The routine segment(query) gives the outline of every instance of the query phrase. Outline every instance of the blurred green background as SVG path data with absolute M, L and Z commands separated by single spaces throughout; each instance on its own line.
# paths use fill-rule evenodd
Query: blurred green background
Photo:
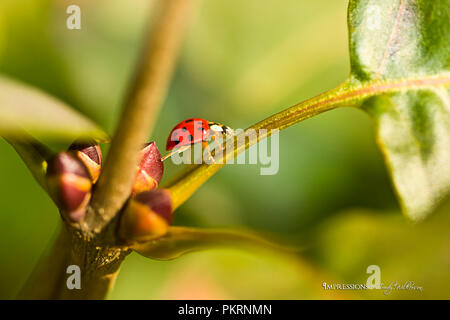
M 412 225 L 400 214 L 382 157 L 376 145 L 371 121 L 363 112 L 349 108 L 329 112 L 302 123 L 280 133 L 280 169 L 276 176 L 260 176 L 258 165 L 226 166 L 176 212 L 175 224 L 208 227 L 234 227 L 251 229 L 278 236 L 302 249 L 295 259 L 277 255 L 225 250 L 196 253 L 168 262 L 152 261 L 133 253 L 124 263 L 110 299 L 228 299 L 425 298 L 450 298 L 450 260 L 449 205 L 420 225 Z M 205 0 L 198 2 L 169 92 L 152 137 L 163 153 L 167 134 L 175 124 L 188 117 L 198 117 L 221 122 L 235 128 L 244 128 L 280 110 L 340 84 L 349 73 L 346 20 L 347 1 L 323 0 L 310 1 L 288 0 Z M 154 1 L 132 0 L 53 0 L 0 0 L 0 72 L 38 87 L 62 99 L 112 133 L 126 88 L 138 53 L 145 23 L 153 17 Z M 0 298 L 13 299 L 56 232 L 59 219 L 56 207 L 39 187 L 14 151 L 4 140 L 0 140 Z M 412 281 L 423 287 L 423 291 L 397 290 L 388 295 L 378 291 L 323 290 L 322 283 L 366 283 L 366 267 L 372 264 L 380 265 L 383 283 Z M 81 7 L 82 30 L 66 29 L 66 7 L 75 3 Z M 179 169 L 167 161 L 164 179 L 172 176 Z

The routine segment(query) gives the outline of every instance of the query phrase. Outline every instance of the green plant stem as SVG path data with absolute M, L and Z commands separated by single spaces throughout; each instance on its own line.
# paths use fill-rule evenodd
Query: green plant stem
M 128 197 L 131 189 L 137 167 L 139 152 L 146 140 L 152 128 L 167 91 L 188 19 L 193 0 L 165 0 L 160 2 L 160 12 L 154 25 L 149 29 L 143 53 L 136 70 L 136 74 L 120 118 L 120 122 L 112 140 L 111 147 L 92 199 L 92 209 L 87 218 L 87 223 L 90 229 L 98 232 L 111 220 L 122 206 Z
M 363 103 L 363 98 L 369 97 L 386 92 L 395 92 L 410 88 L 432 87 L 438 85 L 445 85 L 450 83 L 450 77 L 430 77 L 418 79 L 408 79 L 400 81 L 375 81 L 362 85 L 358 82 L 350 78 L 339 86 L 333 89 L 286 109 L 267 118 L 251 126 L 242 133 L 243 136 L 250 130 L 257 130 L 257 139 L 246 139 L 244 144 L 235 144 L 234 150 L 226 150 L 225 154 L 226 160 L 221 164 L 204 164 L 191 166 L 174 179 L 164 186 L 171 192 L 173 211 L 190 198 L 195 191 L 230 160 L 237 155 L 263 139 L 269 137 L 274 129 L 281 130 L 326 111 L 345 106 L 357 107 Z M 267 129 L 267 134 L 259 134 L 259 129 Z

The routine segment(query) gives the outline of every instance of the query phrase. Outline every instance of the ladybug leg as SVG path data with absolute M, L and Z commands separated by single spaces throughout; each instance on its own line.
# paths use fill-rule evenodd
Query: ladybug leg
M 211 164 L 215 164 L 216 163 L 213 156 L 212 156 L 210 148 L 208 142 L 204 141 L 205 142 L 202 142 L 203 149 L 207 152 L 207 156 L 209 161 Z

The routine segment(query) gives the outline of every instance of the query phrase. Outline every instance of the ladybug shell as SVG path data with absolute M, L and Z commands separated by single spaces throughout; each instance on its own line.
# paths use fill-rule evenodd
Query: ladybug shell
M 173 128 L 169 135 L 166 146 L 166 150 L 169 151 L 177 147 L 193 144 L 203 141 L 207 140 L 209 133 L 209 128 L 208 121 L 198 118 L 191 118 L 181 122 Z

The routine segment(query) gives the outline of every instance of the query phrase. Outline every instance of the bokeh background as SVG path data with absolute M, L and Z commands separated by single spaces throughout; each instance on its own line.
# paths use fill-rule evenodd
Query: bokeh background
M 124 262 L 110 299 L 299 299 L 360 298 L 379 299 L 450 298 L 450 206 L 444 207 L 423 224 L 413 225 L 401 215 L 381 154 L 376 145 L 372 124 L 367 115 L 358 110 L 345 108 L 326 113 L 301 123 L 280 133 L 280 169 L 276 176 L 260 176 L 258 165 L 233 165 L 225 167 L 176 212 L 175 224 L 208 227 L 234 227 L 254 230 L 274 235 L 301 249 L 295 258 L 287 258 L 275 253 L 258 253 L 227 249 L 194 253 L 170 262 L 152 261 L 134 253 Z M 308 1 L 290 0 L 204 0 L 198 2 L 169 92 L 151 138 L 163 152 L 168 133 L 175 124 L 188 117 L 199 117 L 221 122 L 236 128 L 244 128 L 276 112 L 340 84 L 349 73 L 346 20 L 347 1 L 325 0 Z M 154 1 L 134 0 L 44 0 L 0 0 L 0 73 L 36 86 L 62 99 L 112 133 L 129 79 L 138 54 L 145 24 L 153 18 Z M 53 238 L 59 222 L 57 209 L 37 184 L 13 150 L 4 140 L 0 140 L 0 298 L 12 300 L 26 280 L 43 251 Z M 412 281 L 424 291 L 396 290 L 387 295 L 379 291 L 324 290 L 321 283 L 367 283 L 366 267 L 372 264 L 380 265 L 383 283 Z M 71 4 L 79 4 L 82 15 L 82 30 L 66 30 L 66 7 Z M 164 179 L 171 177 L 179 169 L 167 161 Z

